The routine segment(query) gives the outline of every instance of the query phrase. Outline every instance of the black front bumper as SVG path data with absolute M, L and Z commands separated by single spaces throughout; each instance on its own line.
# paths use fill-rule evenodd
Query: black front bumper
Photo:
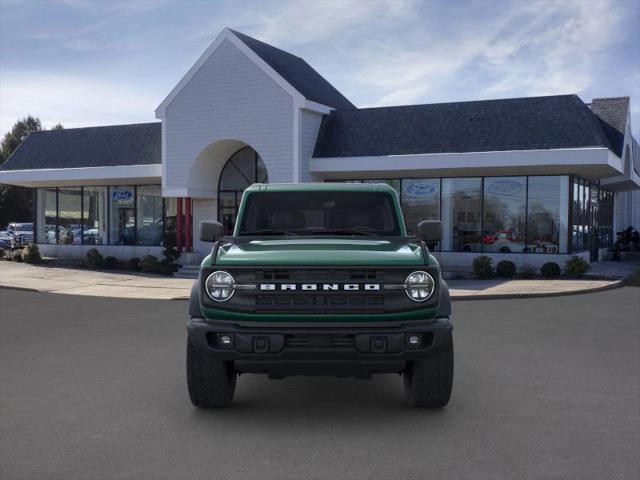
M 234 362 L 234 368 L 241 373 L 265 373 L 277 378 L 294 375 L 319 375 L 369 377 L 373 373 L 388 373 L 405 371 L 407 362 L 426 357 L 436 350 L 452 343 L 452 325 L 448 318 L 407 322 L 389 325 L 372 324 L 328 325 L 321 324 L 264 326 L 259 324 L 241 325 L 234 323 L 192 317 L 188 323 L 189 340 L 195 346 L 222 360 Z M 418 336 L 421 344 L 415 345 L 409 342 L 409 336 Z M 220 342 L 223 335 L 231 338 L 231 345 Z

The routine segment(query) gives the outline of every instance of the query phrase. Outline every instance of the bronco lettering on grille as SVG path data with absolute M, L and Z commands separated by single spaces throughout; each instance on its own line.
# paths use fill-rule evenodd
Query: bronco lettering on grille
M 326 283 L 318 284 L 314 283 L 296 284 L 290 284 L 286 283 L 278 284 L 268 283 L 270 284 L 260 284 L 260 291 L 320 291 L 336 291 L 340 290 L 345 291 L 358 291 L 362 290 L 367 291 L 376 291 L 380 290 L 380 284 L 375 283 L 359 284 L 348 284 Z

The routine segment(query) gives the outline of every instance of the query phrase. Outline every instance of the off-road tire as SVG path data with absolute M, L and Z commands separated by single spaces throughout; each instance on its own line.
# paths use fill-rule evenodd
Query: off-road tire
M 403 374 L 404 386 L 407 400 L 411 406 L 422 408 L 440 408 L 446 406 L 450 399 L 453 381 L 454 364 L 453 349 L 453 341 L 447 346 L 434 352 L 427 358 L 410 362 L 407 369 Z
M 232 401 L 234 394 L 237 376 L 232 363 L 219 360 L 193 346 L 191 341 L 187 340 L 187 350 L 186 361 L 188 392 L 193 405 L 202 408 L 218 408 L 228 406 Z

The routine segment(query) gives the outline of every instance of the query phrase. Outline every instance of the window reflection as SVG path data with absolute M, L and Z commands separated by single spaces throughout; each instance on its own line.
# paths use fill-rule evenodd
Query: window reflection
M 526 201 L 526 177 L 486 177 L 484 187 L 484 222 L 482 240 L 482 251 L 492 253 L 522 253 L 526 250 L 525 237 Z
M 107 187 L 84 187 L 83 192 L 83 241 L 85 245 L 100 245 L 106 243 L 107 235 Z
M 460 252 L 481 252 L 481 220 L 482 204 L 481 189 L 482 182 L 481 178 L 447 178 L 442 180 L 442 211 L 443 233 L 442 250 Z
M 54 244 L 58 241 L 56 232 L 57 228 L 57 202 L 56 198 L 57 192 L 56 188 L 43 188 L 37 190 L 36 203 L 36 242 L 43 244 Z
M 78 245 L 82 243 L 81 234 L 82 236 L 81 213 L 81 187 L 58 188 L 58 234 L 57 243 L 63 245 Z
M 160 186 L 155 185 L 153 186 L 143 186 L 137 187 L 137 245 L 160 245 L 162 241 L 163 225 L 163 202 Z
M 568 203 L 568 176 L 531 176 L 528 180 L 528 203 L 527 234 L 528 252 L 537 253 L 567 253 L 566 235 L 567 229 Z

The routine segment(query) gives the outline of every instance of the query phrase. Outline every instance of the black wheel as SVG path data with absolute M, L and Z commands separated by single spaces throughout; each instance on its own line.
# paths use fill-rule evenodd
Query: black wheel
M 403 375 L 405 391 L 408 402 L 414 407 L 425 408 L 441 408 L 448 404 L 451 394 L 453 379 L 454 364 L 453 353 L 453 341 L 448 346 L 437 351 L 427 358 L 411 362 Z
M 225 362 L 217 359 L 198 349 L 188 339 L 187 344 L 187 382 L 190 399 L 194 406 L 205 408 L 216 408 L 228 406 L 232 401 L 234 394 L 237 377 L 231 362 Z
M 511 250 L 507 247 L 503 247 L 500 249 L 500 253 L 511 253 Z

